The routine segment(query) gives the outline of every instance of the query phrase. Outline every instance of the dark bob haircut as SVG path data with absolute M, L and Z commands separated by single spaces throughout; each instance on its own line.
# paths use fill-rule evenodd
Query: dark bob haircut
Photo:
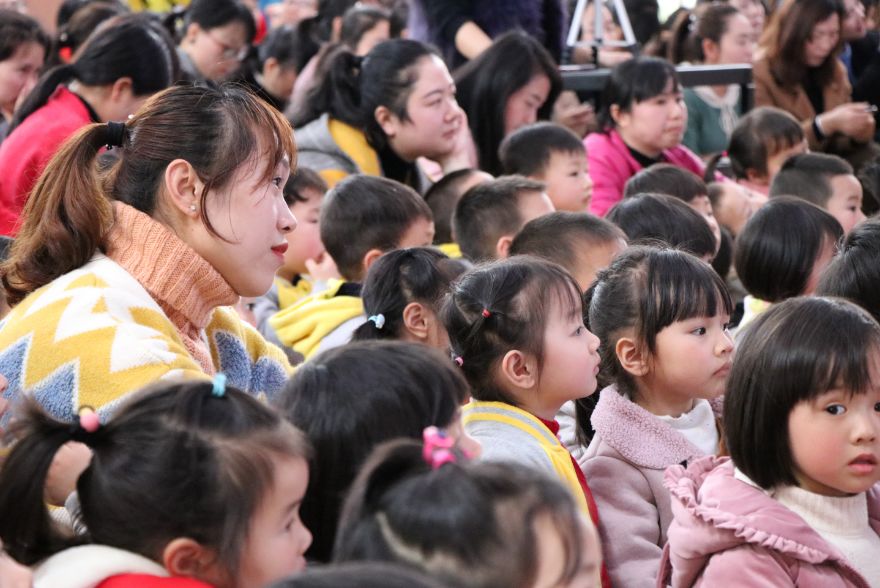
M 806 289 L 816 261 L 826 243 L 836 243 L 843 238 L 843 229 L 837 220 L 826 211 L 802 199 L 786 196 L 781 196 L 772 199 L 751 217 L 735 241 L 734 265 L 744 287 L 751 295 L 768 302 L 776 302 L 803 294 Z
M 606 218 L 622 229 L 631 243 L 637 241 L 661 241 L 670 246 L 687 251 L 698 257 L 714 257 L 717 247 L 716 239 L 705 219 L 687 204 L 676 197 L 664 194 L 643 193 L 623 199 L 611 209 Z
M 724 404 L 723 420 L 727 447 L 736 466 L 761 488 L 770 489 L 776 486 L 797 484 L 794 473 L 795 466 L 790 445 L 789 415 L 796 404 L 816 398 L 831 389 L 842 388 L 852 394 L 862 394 L 872 386 L 870 369 L 880 350 L 880 325 L 858 306 L 842 299 L 799 296 L 774 305 L 748 325 L 741 337 L 728 381 Z
M 353 343 L 324 352 L 302 365 L 288 383 L 278 401 L 278 407 L 287 419 L 305 432 L 314 449 L 308 488 L 301 510 L 303 522 L 312 531 L 314 539 L 306 555 L 310 560 L 329 561 L 334 543 L 338 519 L 345 494 L 373 447 L 384 441 L 400 437 L 419 439 L 427 426 L 449 427 L 469 393 L 468 386 L 457 367 L 441 353 L 422 345 L 390 341 L 366 341 Z
M 671 80 L 673 92 L 678 92 L 680 87 L 675 67 L 669 62 L 660 58 L 642 56 L 630 59 L 613 68 L 603 91 L 598 116 L 600 129 L 606 132 L 614 128 L 616 124 L 610 112 L 612 105 L 617 105 L 622 112 L 629 112 L 635 104 L 659 95 L 667 91 L 667 87 Z
M 824 271 L 816 290 L 816 294 L 826 296 L 836 296 L 850 300 L 868 311 L 876 320 L 880 321 L 880 246 L 880 219 L 875 218 L 862 223 L 853 229 L 840 248 L 837 255 Z

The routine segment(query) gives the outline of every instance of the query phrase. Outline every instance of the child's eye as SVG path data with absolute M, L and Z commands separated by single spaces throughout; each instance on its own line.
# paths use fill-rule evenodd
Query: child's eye
M 879 402 L 875 404 L 874 408 L 876 412 L 880 412 L 880 402 Z
M 845 413 L 846 409 L 843 405 L 839 404 L 833 404 L 826 407 L 825 410 L 828 413 L 832 415 L 837 416 L 841 415 Z
M 574 335 L 577 336 L 578 336 L 582 335 L 586 327 L 580 326 L 575 330 Z
M 283 178 L 279 176 L 276 177 L 272 179 L 272 184 L 279 188 L 281 187 L 283 182 Z
M 707 331 L 708 330 L 704 327 L 699 327 L 690 332 L 696 335 L 705 335 Z

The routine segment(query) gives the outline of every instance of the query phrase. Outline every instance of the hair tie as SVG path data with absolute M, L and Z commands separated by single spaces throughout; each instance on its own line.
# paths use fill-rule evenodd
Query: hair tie
M 423 434 L 424 445 L 423 450 L 423 457 L 426 462 L 433 469 L 437 469 L 447 463 L 455 463 L 457 460 L 454 450 L 455 441 L 435 426 L 431 426 L 424 429 Z
M 212 389 L 211 393 L 213 397 L 221 398 L 225 396 L 227 377 L 224 373 L 216 373 L 213 379 L 212 385 Z
M 114 147 L 122 147 L 124 142 L 126 128 L 125 123 L 119 122 L 111 121 L 107 123 L 107 142 L 106 144 L 108 149 L 112 149 Z
M 485 317 L 486 319 L 490 318 L 492 313 L 486 308 L 483 308 L 481 312 L 481 316 L 482 315 L 484 319 Z
M 82 443 L 86 443 L 89 436 L 97 431 L 100 427 L 100 418 L 91 406 L 82 406 L 79 411 L 76 422 L 71 425 L 70 435 L 73 440 Z
M 380 330 L 384 328 L 385 323 L 385 319 L 384 315 L 380 313 L 381 314 L 374 315 L 369 317 L 367 320 L 374 323 L 376 329 Z
M 462 357 L 460 356 L 455 356 L 454 355 L 453 360 L 459 367 L 463 367 L 464 361 Z

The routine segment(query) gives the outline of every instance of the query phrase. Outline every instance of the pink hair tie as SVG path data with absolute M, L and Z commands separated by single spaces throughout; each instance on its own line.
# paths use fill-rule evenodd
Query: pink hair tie
M 455 441 L 444 432 L 433 425 L 424 429 L 423 434 L 424 445 L 423 452 L 423 457 L 427 464 L 436 469 L 448 463 L 455 463 L 457 460 L 454 450 Z
M 90 407 L 83 407 L 79 414 L 79 426 L 88 433 L 95 433 L 100 426 L 100 419 L 97 413 Z
M 462 367 L 464 362 L 463 358 L 460 356 L 455 356 L 453 359 L 456 364 L 460 367 Z
M 487 319 L 490 318 L 491 314 L 491 313 L 487 308 L 483 308 L 482 312 L 481 313 L 482 316 Z

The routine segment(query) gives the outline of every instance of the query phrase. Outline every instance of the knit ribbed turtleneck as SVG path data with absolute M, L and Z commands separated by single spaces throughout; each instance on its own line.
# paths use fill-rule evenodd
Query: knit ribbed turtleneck
M 773 495 L 779 502 L 800 516 L 821 536 L 840 551 L 854 568 L 866 578 L 871 586 L 880 586 L 880 561 L 877 556 L 880 552 L 880 536 L 870 527 L 868 515 L 867 498 L 864 492 L 852 496 L 836 497 L 820 495 L 795 486 L 786 486 L 774 490 Z
M 115 223 L 104 239 L 106 255 L 127 270 L 151 295 L 178 330 L 189 352 L 209 374 L 214 370 L 204 331 L 210 321 L 212 311 L 219 306 L 234 305 L 238 300 L 238 295 L 210 263 L 198 254 L 164 225 L 132 207 L 120 202 L 114 202 Z

